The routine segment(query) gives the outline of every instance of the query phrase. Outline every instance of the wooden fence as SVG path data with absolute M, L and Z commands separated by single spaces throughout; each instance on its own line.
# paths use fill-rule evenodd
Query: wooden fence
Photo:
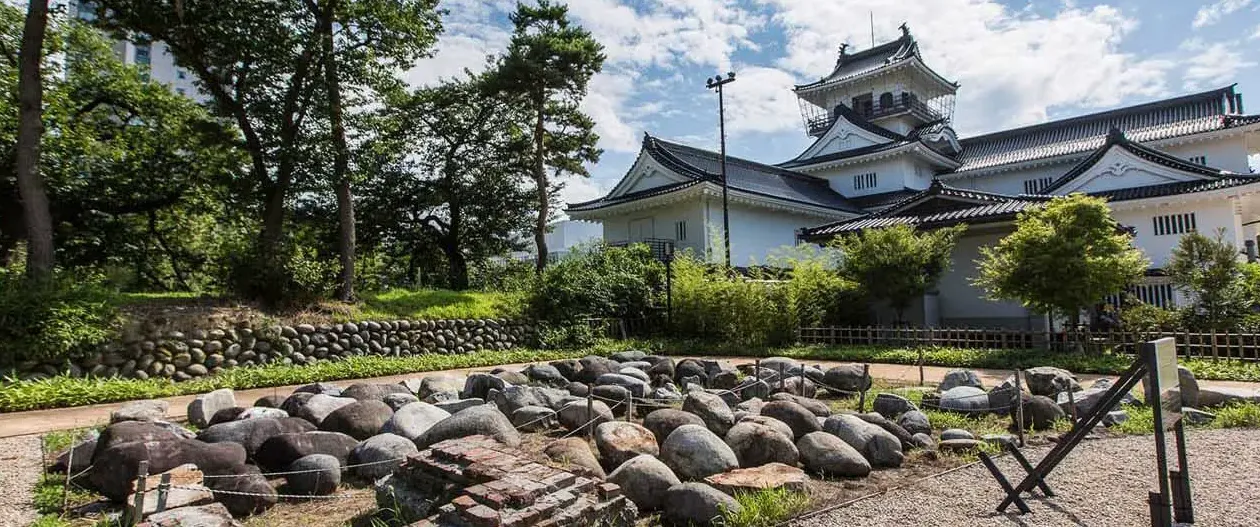
M 1166 337 L 1175 337 L 1179 356 L 1190 357 L 1249 360 L 1260 360 L 1260 333 L 1222 332 L 1208 332 L 1204 333 L 1182 332 L 1173 333 L 1157 332 L 1152 333 L 1111 331 L 1053 332 L 992 328 L 958 328 L 890 327 L 868 326 L 864 327 L 806 327 L 799 330 L 798 341 L 803 344 L 828 344 L 882 346 L 933 346 L 978 349 L 1066 349 L 1079 341 L 1086 350 L 1099 351 L 1109 350 L 1134 353 L 1140 343 Z

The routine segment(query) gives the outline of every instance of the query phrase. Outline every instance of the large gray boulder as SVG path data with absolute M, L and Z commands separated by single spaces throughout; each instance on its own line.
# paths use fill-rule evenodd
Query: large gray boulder
M 655 457 L 648 455 L 639 455 L 623 463 L 607 476 L 607 480 L 620 486 L 624 494 L 642 511 L 651 511 L 659 509 L 669 488 L 682 483 L 669 467 Z
M 610 385 L 615 386 L 619 386 L 628 390 L 631 395 L 635 397 L 644 397 L 649 386 L 645 380 L 631 376 L 619 373 L 609 373 L 598 376 L 595 383 L 598 386 Z
M 525 368 L 523 372 L 531 381 L 555 387 L 565 387 L 569 381 L 556 367 L 548 364 L 533 364 Z
M 596 477 L 605 478 L 605 472 L 585 439 L 577 437 L 569 437 L 552 442 L 544 448 L 543 453 L 551 460 L 565 466 L 571 471 L 574 466 Z
M 204 394 L 199 395 L 187 406 L 187 416 L 189 423 L 199 428 L 209 427 L 211 419 L 218 411 L 236 406 L 234 392 L 230 389 L 224 388 Z
M 602 375 L 616 372 L 621 368 L 620 363 L 603 357 L 593 356 L 589 356 L 579 360 L 580 368 L 575 375 L 574 380 L 588 384 L 595 384 L 597 379 Z
M 754 467 L 775 462 L 795 466 L 799 458 L 799 452 L 791 437 L 772 427 L 751 421 L 742 421 L 731 428 L 724 440 L 735 454 L 740 467 Z
M 557 421 L 557 413 L 550 408 L 541 406 L 527 406 L 518 409 L 511 414 L 511 423 L 519 430 L 527 432 L 540 431 L 546 430 L 554 426 Z
M 408 404 L 419 402 L 419 399 L 414 395 L 410 393 L 389 393 L 384 395 L 382 401 L 395 411 Z
M 506 415 L 510 415 L 518 409 L 528 406 L 547 406 L 537 395 L 534 388 L 529 386 L 520 386 L 514 385 L 505 387 L 503 390 L 495 390 L 491 392 L 491 401 Z
M 1260 402 L 1260 390 L 1256 390 L 1243 388 L 1208 386 L 1199 387 L 1198 401 L 1199 405 L 1204 408 L 1211 408 L 1223 406 L 1232 403 Z
M 840 365 L 829 369 L 824 373 L 823 382 L 823 388 L 836 395 L 844 397 L 856 396 L 858 392 L 870 389 L 872 382 L 870 376 L 864 374 L 863 365 L 854 363 Z
M 482 405 L 459 412 L 433 425 L 421 436 L 415 440 L 416 446 L 422 450 L 440 441 L 476 435 L 484 435 L 489 436 L 507 445 L 515 447 L 520 445 L 521 438 L 519 433 L 504 414 L 492 405 Z
M 901 443 L 903 451 L 908 450 L 914 447 L 914 443 L 912 437 L 914 435 L 899 425 L 885 418 L 877 413 L 869 412 L 870 413 L 856 414 L 860 419 L 877 426 L 896 437 Z
M 984 390 L 983 383 L 976 372 L 968 369 L 955 369 L 947 372 L 938 387 L 939 391 L 943 392 L 959 386 L 968 386 Z
M 874 467 L 897 467 L 901 465 L 904 459 L 901 441 L 897 437 L 874 424 L 867 422 L 855 415 L 839 414 L 827 419 L 823 425 L 823 430 L 837 436 L 863 455 Z
M 344 433 L 359 440 L 363 440 L 378 434 L 393 415 L 392 409 L 382 401 L 370 398 L 366 398 L 341 407 L 329 414 L 321 423 L 319 427 L 321 430 Z
M 959 386 L 946 391 L 940 394 L 939 405 L 940 409 L 952 411 L 971 415 L 982 414 L 990 411 L 989 402 L 989 394 L 978 388 L 967 386 Z
M 811 397 L 805 397 L 793 394 L 782 392 L 770 395 L 770 401 L 789 401 L 797 404 L 805 408 L 818 417 L 825 417 L 830 416 L 832 412 L 830 407 L 824 402 Z
M 704 483 L 688 482 L 672 486 L 666 491 L 662 504 L 662 519 L 677 525 L 707 526 L 720 524 L 725 512 L 737 512 L 742 510 L 742 506 L 732 497 Z
M 674 430 L 681 426 L 689 424 L 705 426 L 704 420 L 695 414 L 679 410 L 666 408 L 650 412 L 644 419 L 644 427 L 650 430 L 657 439 L 658 443 L 662 443 Z
M 1064 410 L 1052 399 L 1045 396 L 1036 395 L 1023 397 L 1023 424 L 1026 430 L 1047 430 L 1053 427 L 1055 421 L 1065 417 Z M 1012 422 L 1016 422 L 1016 417 L 1012 416 Z
M 341 396 L 353 398 L 360 401 L 372 400 L 379 401 L 384 401 L 385 396 L 396 393 L 412 395 L 412 391 L 400 384 L 391 384 L 356 383 L 349 386 L 341 392 Z
M 329 383 L 320 382 L 301 386 L 299 388 L 295 389 L 293 393 L 300 393 L 321 394 L 337 397 L 341 395 L 342 389 L 340 386 Z
M 779 420 L 771 417 L 760 415 L 748 415 L 741 418 L 737 421 L 736 425 L 746 422 L 749 422 L 769 427 L 791 441 L 795 441 L 795 435 L 790 426 Z
M 739 466 L 739 462 L 731 448 L 718 436 L 708 429 L 697 425 L 683 425 L 672 432 L 661 445 L 661 459 L 668 466 L 683 480 L 698 480 L 713 474 L 724 472 Z
M 928 416 L 919 410 L 913 410 L 902 413 L 897 419 L 897 424 L 911 434 L 925 434 L 930 436 L 932 432 L 932 428 Z
M 303 418 L 318 426 L 334 411 L 344 406 L 357 402 L 355 399 L 346 397 L 335 397 L 322 394 L 316 394 L 301 400 L 296 401 L 291 406 L 287 400 L 284 408 L 291 416 Z
M 112 412 L 110 418 L 110 424 L 113 424 L 126 421 L 156 421 L 165 420 L 167 412 L 169 408 L 169 402 L 161 400 L 142 400 L 140 401 L 134 401 L 123 404 L 120 408 Z
M 595 427 L 602 423 L 612 421 L 614 417 L 608 406 L 601 401 L 590 401 L 589 410 L 587 401 L 574 401 L 563 406 L 557 413 L 560 424 L 570 431 L 585 431 L 589 427 Z
M 1060 368 L 1043 366 L 1028 369 L 1024 371 L 1028 391 L 1032 394 L 1052 397 L 1065 390 L 1078 391 L 1080 387 L 1074 375 L 1070 372 Z
M 422 378 L 414 394 L 422 401 L 432 403 L 437 401 L 433 399 L 440 394 L 457 393 L 463 389 L 466 383 L 466 378 L 456 375 L 435 375 Z
M 1191 371 L 1184 366 L 1180 365 L 1178 367 L 1179 389 L 1181 396 L 1183 406 L 1195 408 L 1199 407 L 1199 386 L 1197 380 Z
M 634 423 L 622 421 L 614 421 L 599 424 L 594 431 L 595 442 L 605 466 L 615 468 L 630 459 L 642 455 L 648 455 L 655 456 L 659 454 L 659 447 L 655 437 L 651 431 L 644 427 Z
M 180 439 L 173 441 L 138 441 L 113 444 L 101 452 L 94 458 L 88 481 L 93 487 L 111 500 L 121 501 L 133 492 L 134 482 L 138 475 L 140 462 L 147 462 L 149 473 L 158 474 L 182 465 L 191 463 L 207 473 L 221 473 L 243 465 L 247 459 L 243 446 L 233 443 L 208 444 L 197 440 Z
M 808 434 L 797 441 L 796 445 L 800 455 L 800 459 L 805 468 L 815 473 L 829 476 L 852 477 L 865 477 L 871 472 L 871 465 L 865 457 L 848 443 L 840 438 L 830 433 L 821 431 Z
M 412 440 L 399 435 L 388 433 L 382 433 L 362 441 L 351 452 L 347 462 L 354 467 L 350 470 L 354 476 L 362 480 L 373 481 L 390 473 L 404 461 L 407 456 L 419 452 Z
M 904 413 L 918 410 L 914 403 L 903 397 L 892 393 L 878 393 L 873 401 L 872 408 L 875 412 L 889 419 L 896 419 Z
M 393 413 L 380 429 L 381 432 L 399 435 L 413 441 L 425 433 L 435 424 L 451 416 L 449 412 L 425 402 L 414 402 L 403 406 Z
M 266 477 L 262 476 L 258 467 L 251 465 L 245 465 L 237 470 L 230 473 L 236 476 L 209 479 L 205 481 L 205 485 L 216 492 L 215 496 L 219 503 L 223 504 L 233 516 L 240 517 L 263 513 L 278 502 L 278 497 L 276 491 L 269 482 Z
M 452 415 L 467 409 L 479 406 L 483 406 L 487 404 L 484 400 L 475 398 L 471 399 L 460 399 L 456 398 L 450 400 L 433 402 L 432 404 L 437 408 L 447 412 Z
M 242 445 L 245 449 L 249 459 L 253 459 L 261 445 L 270 438 L 285 433 L 300 433 L 315 430 L 315 426 L 303 419 L 286 417 L 282 419 L 261 418 L 233 421 L 217 424 L 203 430 L 198 434 L 197 439 L 207 443 L 233 442 Z
M 285 472 L 289 472 L 285 477 L 287 485 L 286 492 L 299 495 L 328 495 L 333 493 L 341 483 L 341 464 L 337 458 L 326 454 L 312 454 L 298 459 L 291 463 Z
M 101 431 L 90 459 L 94 461 L 105 450 L 117 444 L 133 442 L 169 442 L 184 439 L 183 435 L 171 429 L 156 422 L 138 421 L 124 421 L 107 426 Z
M 264 441 L 254 457 L 257 464 L 270 472 L 283 471 L 293 461 L 311 454 L 326 454 L 337 458 L 342 465 L 346 464 L 349 454 L 358 443 L 354 438 L 342 433 L 322 431 L 309 431 L 311 432 L 279 434 Z
M 699 416 L 710 430 L 719 436 L 724 436 L 734 424 L 734 416 L 732 411 L 725 401 L 719 396 L 711 393 L 703 392 L 689 392 L 684 399 L 682 410 Z
M 489 394 L 490 390 L 497 390 L 502 391 L 507 387 L 508 383 L 501 378 L 487 373 L 472 373 L 467 377 L 463 389 L 460 393 L 460 398 L 477 398 L 489 400 Z
M 1076 416 L 1082 416 L 1092 412 L 1103 400 L 1106 393 L 1111 387 L 1113 381 L 1105 378 L 1097 381 L 1088 389 L 1073 392 L 1070 398 L 1067 391 L 1059 393 L 1054 398 L 1054 402 L 1066 413 L 1072 413 L 1072 403 L 1075 403 Z M 1138 399 L 1127 392 L 1122 398 L 1119 404 L 1138 404 Z
M 773 401 L 764 405 L 761 412 L 762 416 L 773 418 L 785 423 L 792 429 L 794 435 L 793 440 L 798 439 L 809 433 L 822 430 L 816 415 L 800 405 L 789 401 Z

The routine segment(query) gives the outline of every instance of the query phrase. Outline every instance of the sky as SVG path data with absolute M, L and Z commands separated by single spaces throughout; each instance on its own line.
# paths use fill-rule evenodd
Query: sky
M 591 178 L 567 178 L 562 196 L 567 203 L 595 199 L 608 192 L 634 163 L 644 133 L 705 148 L 718 148 L 717 96 L 703 86 L 705 79 L 734 70 L 738 80 L 726 86 L 727 154 L 773 164 L 794 157 L 809 145 L 792 85 L 816 81 L 832 71 L 840 43 L 850 43 L 850 52 L 871 47 L 872 19 L 877 44 L 899 37 L 899 24 L 907 22 L 929 67 L 960 84 L 953 127 L 963 137 L 1236 84 L 1249 114 L 1260 111 L 1260 0 L 567 0 L 571 16 L 603 44 L 607 58 L 602 72 L 593 78 L 582 108 L 596 120 L 603 156 L 589 167 Z M 445 0 L 442 6 L 449 11 L 436 55 L 418 63 L 405 76 L 414 86 L 430 84 L 484 67 L 487 56 L 503 53 L 512 32 L 508 18 L 515 0 Z

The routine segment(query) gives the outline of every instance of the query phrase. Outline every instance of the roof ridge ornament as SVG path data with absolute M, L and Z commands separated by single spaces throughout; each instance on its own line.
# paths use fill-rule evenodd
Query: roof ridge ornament
M 902 31 L 902 37 L 910 37 L 910 30 L 908 26 L 908 22 L 903 21 L 903 23 L 897 28 Z
M 1127 139 L 1123 131 L 1118 127 L 1113 126 L 1109 130 L 1106 137 L 1107 144 L 1118 144 L 1127 141 Z

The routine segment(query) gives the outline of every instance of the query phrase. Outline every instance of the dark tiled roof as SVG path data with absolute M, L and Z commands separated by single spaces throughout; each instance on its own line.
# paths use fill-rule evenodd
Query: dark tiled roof
M 790 171 L 782 168 L 733 157 L 727 156 L 726 165 L 730 188 L 749 193 L 815 206 L 858 213 L 863 211 L 838 193 L 831 189 L 827 180 Z M 638 192 L 628 195 L 602 198 L 598 200 L 570 205 L 570 210 L 589 210 L 677 190 L 689 185 L 705 181 L 720 183 L 720 159 L 718 153 L 666 141 L 645 134 L 643 151 L 674 172 L 693 179 L 692 181 Z
M 949 125 L 944 119 L 925 123 L 913 129 L 905 137 L 869 123 L 859 115 L 850 111 L 853 116 L 852 121 L 862 127 L 871 126 L 885 131 L 885 137 L 896 138 L 890 142 L 870 145 L 842 151 L 805 158 L 798 157 L 776 165 L 783 168 L 791 168 L 844 159 L 886 151 L 917 143 L 921 143 L 920 136 L 942 130 Z M 924 143 L 931 150 L 947 157 L 953 157 L 948 154 L 943 153 Z M 839 108 L 845 108 L 842 104 Z M 821 136 L 818 141 L 822 140 Z
M 1121 130 L 1133 141 L 1146 142 L 1230 128 L 1260 121 L 1260 116 L 1230 115 L 1226 100 L 1235 96 L 1234 86 L 1220 89 L 1051 122 L 962 139 L 963 152 L 958 156 L 962 164 L 955 172 L 963 172 L 1010 164 L 1092 151 L 1103 145 L 1108 132 L 1113 128 Z
M 905 188 L 901 190 L 863 196 L 848 198 L 851 203 L 865 210 L 878 211 L 901 202 L 906 199 L 917 195 L 923 191 L 920 190 Z
M 1094 166 L 1105 157 L 1112 147 L 1121 148 L 1138 157 L 1159 165 L 1198 175 L 1215 178 L 1224 175 L 1226 172 L 1185 160 L 1129 140 L 1121 130 L 1114 128 L 1105 137 L 1104 144 L 1062 176 L 1041 191 L 1050 194 L 1062 187 Z
M 908 32 L 898 39 L 848 55 L 841 55 L 838 59 L 835 67 L 830 74 L 813 83 L 797 86 L 798 89 L 812 87 L 831 82 L 853 78 L 891 66 L 912 58 L 920 58 L 918 44 Z M 940 78 L 943 82 L 950 83 L 944 79 Z M 936 76 L 941 77 L 933 72 Z
M 567 209 L 575 211 L 584 210 L 591 210 L 612 205 L 660 195 L 679 190 L 685 189 L 703 182 L 702 178 L 671 184 L 628 193 L 613 197 L 605 197 L 585 202 L 573 203 L 568 204 Z
M 933 195 L 974 195 L 990 202 L 968 207 L 918 215 L 914 214 L 899 214 L 899 205 L 888 207 L 882 211 L 803 230 L 802 237 L 809 239 L 820 239 L 843 233 L 903 224 L 927 228 L 940 227 L 960 223 L 983 223 L 1015 219 L 1018 213 L 1048 201 L 1059 196 L 1039 195 L 1006 196 L 999 194 L 983 193 L 950 187 L 934 182 L 933 187 L 905 200 L 904 204 L 913 203 L 923 197 Z M 1115 202 L 1211 191 L 1256 184 L 1260 184 L 1260 176 L 1242 175 L 1228 175 L 1214 180 L 1181 182 L 1096 192 L 1089 194 Z M 938 185 L 943 188 L 934 191 Z M 993 201 L 996 197 L 1005 198 Z

